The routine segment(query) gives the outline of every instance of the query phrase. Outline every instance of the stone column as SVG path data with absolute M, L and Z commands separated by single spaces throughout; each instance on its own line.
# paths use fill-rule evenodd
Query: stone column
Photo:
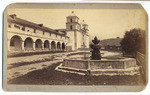
M 24 41 L 22 41 L 22 43 L 21 47 L 23 51 L 25 51 L 24 46 Z
M 35 52 L 36 49 L 35 42 L 33 42 L 33 49 Z
M 60 51 L 62 51 L 62 44 L 60 44 Z
M 49 50 L 51 50 L 51 43 L 49 43 Z
M 62 48 L 65 48 L 61 50 L 66 51 L 66 44 L 64 42 L 64 47 Z
M 55 51 L 57 51 L 57 42 L 55 45 Z
M 42 43 L 42 50 L 44 50 L 44 43 Z

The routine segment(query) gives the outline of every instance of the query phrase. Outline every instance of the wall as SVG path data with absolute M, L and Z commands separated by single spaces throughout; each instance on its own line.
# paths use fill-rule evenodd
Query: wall
M 68 49 L 76 50 L 75 49 L 75 47 L 74 49 L 75 45 L 75 41 L 74 38 L 75 40 L 74 31 L 67 31 L 67 36 L 71 37 L 70 38 L 67 44 Z
M 68 38 L 63 37 L 65 36 L 61 37 L 61 35 L 57 35 L 57 36 L 56 38 L 56 34 L 51 33 L 51 37 L 50 34 L 50 33 L 46 31 L 44 31 L 44 35 L 43 36 L 43 31 L 38 29 L 36 29 L 36 33 L 34 33 L 34 29 L 30 27 L 26 27 L 25 25 L 25 29 L 23 32 L 22 28 L 23 26 L 17 24 L 11 23 L 11 27 L 12 28 L 8 27 L 8 25 L 10 25 L 9 21 L 8 23 L 7 28 L 9 32 L 14 32 L 14 33 L 26 35 L 24 34 L 29 35 L 41 37 L 43 37 L 54 40 L 63 41 L 61 40 L 65 41 L 63 40 L 68 41 Z M 20 27 L 20 29 L 19 29 L 13 26 L 16 25 Z
M 89 36 L 86 35 L 85 38 L 86 40 L 85 45 L 86 43 L 86 48 L 89 48 Z
M 141 72 L 142 76 L 146 79 L 146 56 L 143 54 L 139 52 L 137 52 L 136 57 L 137 65 L 141 66 Z
M 21 25 L 16 24 L 12 23 L 9 23 L 8 21 L 7 28 L 7 42 L 8 46 L 7 44 L 8 51 L 10 51 L 10 41 L 13 36 L 15 36 L 15 35 L 20 37 L 21 41 L 20 40 L 21 45 L 21 49 L 24 50 L 24 42 L 26 39 L 26 38 L 30 37 L 33 41 L 33 48 L 34 46 L 35 48 L 35 43 L 37 39 L 41 39 L 42 43 L 43 48 L 44 47 L 44 43 L 47 39 L 49 41 L 49 45 L 51 45 L 51 42 L 54 41 L 55 41 L 56 45 L 58 41 L 59 42 L 60 42 L 62 46 L 62 43 L 65 43 L 66 46 L 67 42 L 68 44 L 69 38 L 64 36 L 61 37 L 61 35 L 57 35 L 57 36 L 56 38 L 56 34 L 51 33 L 51 36 L 49 32 L 45 31 L 44 30 L 44 34 L 43 36 L 43 31 L 39 29 L 36 29 L 36 31 L 34 34 L 34 28 L 28 27 L 25 26 L 25 30 L 22 30 L 23 26 Z M 15 24 L 17 27 L 14 27 Z M 35 50 L 34 48 L 32 49 Z
M 83 45 L 83 40 L 82 33 L 78 31 L 77 32 L 77 48 L 81 48 L 82 43 Z
M 116 60 L 115 59 L 111 60 L 104 60 L 106 61 L 102 60 L 89 60 L 79 59 L 81 58 L 76 59 L 72 58 L 72 60 L 70 57 L 69 59 L 65 59 L 65 60 L 62 66 L 67 67 L 69 67 L 79 69 L 90 69 L 92 70 L 96 69 L 94 70 L 99 69 L 104 69 L 102 70 L 109 69 L 118 69 L 118 70 L 122 69 L 126 70 L 124 69 L 132 68 L 137 66 L 136 64 L 136 60 L 134 59 L 127 59 L 127 57 L 124 61 L 124 59 Z M 88 64 L 90 65 L 87 65 Z
M 67 17 L 67 22 L 70 22 L 71 20 L 69 19 L 72 19 L 72 23 L 73 22 L 78 22 L 79 19 L 76 17 Z
M 80 25 L 79 25 L 76 23 L 70 23 L 66 24 L 66 29 L 68 30 L 72 30 L 76 29 L 80 30 Z M 70 29 L 70 27 L 72 24 L 72 29 Z

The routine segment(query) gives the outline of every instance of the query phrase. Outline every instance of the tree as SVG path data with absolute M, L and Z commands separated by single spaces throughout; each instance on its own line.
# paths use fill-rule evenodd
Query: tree
M 134 58 L 137 51 L 144 53 L 145 53 L 146 49 L 146 35 L 144 30 L 134 28 L 134 29 L 129 30 L 131 31 L 126 31 L 124 37 L 120 43 L 122 48 L 122 51 L 126 53 L 124 54 L 129 54 L 134 56 Z

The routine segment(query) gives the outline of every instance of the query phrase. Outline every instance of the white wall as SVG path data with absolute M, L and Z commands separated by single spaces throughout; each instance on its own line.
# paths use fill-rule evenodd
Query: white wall
M 74 35 L 74 31 L 67 31 L 67 36 L 70 37 L 69 42 L 68 40 L 67 46 L 72 47 L 72 50 L 75 50 L 75 43 L 74 39 L 75 39 Z
M 57 35 L 57 36 L 56 38 L 56 34 L 51 33 L 51 37 L 50 34 L 50 33 L 46 31 L 44 31 L 44 35 L 43 36 L 43 31 L 39 29 L 36 29 L 36 31 L 34 34 L 34 28 L 29 27 L 25 26 L 25 30 L 23 32 L 22 27 L 24 26 L 17 24 L 13 23 L 9 23 L 9 21 L 7 27 L 8 32 L 10 32 L 15 33 L 19 35 L 28 35 L 35 36 L 39 38 L 44 39 L 42 38 L 48 39 L 64 42 L 68 42 L 68 38 L 65 38 L 63 35 L 61 38 L 61 35 Z M 19 29 L 13 26 L 16 25 L 20 27 L 20 29 Z M 11 25 L 11 27 L 8 27 L 8 25 Z M 26 31 L 29 30 L 28 32 Z
M 81 45 L 83 44 L 82 37 L 83 39 L 82 34 L 82 33 L 78 31 L 77 32 L 77 48 L 81 48 Z

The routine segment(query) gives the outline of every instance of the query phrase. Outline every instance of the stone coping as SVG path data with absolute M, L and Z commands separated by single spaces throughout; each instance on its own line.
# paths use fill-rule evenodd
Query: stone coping
M 64 59 L 64 62 L 65 60 L 69 60 L 69 61 L 84 61 L 87 62 L 88 61 L 88 62 L 106 62 L 107 61 L 107 62 L 112 62 L 112 61 L 115 61 L 115 62 L 121 62 L 121 61 L 132 61 L 132 60 L 136 60 L 134 58 L 105 58 L 108 59 L 108 60 L 90 60 L 90 59 L 88 59 L 86 60 L 86 59 L 71 59 L 71 58 L 66 58 Z M 115 60 L 115 59 L 118 59 L 118 60 Z M 109 60 L 110 59 L 110 60 Z M 114 60 L 113 59 L 114 59 Z

